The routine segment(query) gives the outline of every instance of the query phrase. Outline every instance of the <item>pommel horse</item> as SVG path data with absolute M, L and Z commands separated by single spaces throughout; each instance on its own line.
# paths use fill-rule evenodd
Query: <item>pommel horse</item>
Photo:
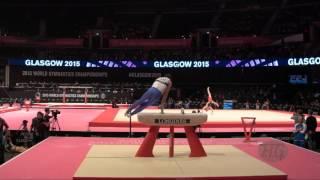
M 137 114 L 138 121 L 142 123 L 150 126 L 149 130 L 147 134 L 139 148 L 135 156 L 138 157 L 154 157 L 153 153 L 153 149 L 159 132 L 160 127 L 170 127 L 170 134 L 169 153 L 169 157 L 174 157 L 174 127 L 184 127 L 186 135 L 189 145 L 191 151 L 189 157 L 203 157 L 207 155 L 195 131 L 194 126 L 198 126 L 207 121 L 207 114 L 203 113 L 184 113 L 184 110 L 181 110 L 181 113 L 164 113 L 162 108 L 160 113 L 154 113 L 142 112 Z

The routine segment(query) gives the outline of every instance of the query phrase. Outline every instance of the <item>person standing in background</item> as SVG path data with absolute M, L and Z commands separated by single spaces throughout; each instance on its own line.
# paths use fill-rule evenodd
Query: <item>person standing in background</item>
M 269 99 L 266 99 L 263 104 L 262 107 L 263 110 L 269 110 L 270 108 L 270 103 Z
M 304 116 L 301 109 L 299 109 L 293 114 L 294 115 L 290 118 L 293 119 L 295 124 L 297 124 L 299 121 L 299 119 L 301 116 L 304 120 Z
M 255 106 L 256 110 L 259 110 L 261 105 L 259 100 L 257 100 Z
M 33 143 L 36 144 L 39 142 L 40 142 L 40 130 L 41 132 L 40 126 L 41 124 L 39 123 L 43 122 L 43 116 L 44 116 L 42 112 L 38 111 L 40 112 L 38 112 L 36 117 L 32 119 L 32 123 L 30 129 L 33 134 Z
M 48 136 L 49 138 L 50 126 L 50 119 L 54 116 L 50 115 L 50 110 L 49 108 L 45 108 L 45 113 L 39 127 L 40 137 L 40 139 L 41 141 L 47 138 Z
M 250 107 L 249 101 L 246 101 L 244 106 L 246 110 L 247 108 L 247 110 L 251 108 Z
M 306 132 L 306 138 L 308 149 L 312 150 L 316 150 L 317 146 L 316 141 L 316 132 L 317 124 L 317 120 L 313 115 L 313 113 L 310 109 L 308 113 L 309 115 L 306 119 L 306 127 L 307 125 Z
M 306 125 L 304 121 L 304 117 L 302 116 L 298 116 L 298 121 L 295 125 L 295 128 L 293 133 L 294 143 L 296 145 L 301 147 L 305 147 L 305 137 L 306 129 Z
M 26 109 L 27 113 L 31 107 L 31 100 L 29 98 L 25 98 L 24 101 L 24 105 Z
M 4 164 L 4 140 L 3 142 L 4 138 L 4 134 L 8 131 L 9 127 L 5 120 L 1 118 L 0 119 L 0 166 L 3 162 Z

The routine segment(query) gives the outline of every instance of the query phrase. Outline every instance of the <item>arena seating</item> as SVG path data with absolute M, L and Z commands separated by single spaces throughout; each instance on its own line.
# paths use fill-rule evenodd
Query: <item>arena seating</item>
M 261 84 L 219 84 L 217 83 L 212 86 L 214 92 L 213 97 L 220 104 L 220 108 L 223 108 L 223 100 L 232 100 L 235 102 L 234 107 L 236 109 L 245 109 L 248 102 L 249 106 L 249 109 L 256 109 L 256 104 L 259 100 L 259 109 L 263 109 L 262 107 L 265 101 L 269 99 L 270 105 L 266 108 L 275 110 L 294 111 L 297 109 L 303 109 L 306 113 L 310 108 L 315 112 L 320 112 L 320 97 L 317 93 L 317 86 L 314 88 L 298 88 L 289 85 Z M 58 83 L 30 82 L 28 83 L 17 83 L 15 87 L 6 93 L 2 93 L 1 98 L 1 103 L 9 103 L 15 101 L 22 103 L 25 97 L 33 97 L 37 92 L 44 93 L 50 93 L 63 94 L 62 89 L 57 88 L 60 86 L 71 86 L 75 87 L 87 86 L 94 87 L 88 91 L 88 94 L 103 94 L 104 98 L 88 98 L 88 102 L 95 103 L 110 103 L 115 99 L 117 99 L 117 103 L 121 104 L 132 103 L 136 97 L 138 97 L 151 85 L 148 83 L 142 83 L 116 82 L 105 84 L 76 84 L 64 83 L 60 84 Z M 168 103 L 168 108 L 179 108 L 183 107 L 188 108 L 200 108 L 205 105 L 206 97 L 205 86 L 198 86 L 193 88 L 181 86 L 177 87 L 187 96 L 185 98 L 177 97 L 175 89 L 171 94 Z M 62 102 L 62 97 L 49 97 L 47 98 L 42 98 L 41 102 Z M 83 97 L 77 97 L 73 98 L 67 98 L 66 102 L 70 103 L 71 102 L 80 103 L 84 101 Z M 68 89 L 66 94 L 84 94 L 84 90 L 78 89 Z M 7 91 L 3 87 L 2 91 Z

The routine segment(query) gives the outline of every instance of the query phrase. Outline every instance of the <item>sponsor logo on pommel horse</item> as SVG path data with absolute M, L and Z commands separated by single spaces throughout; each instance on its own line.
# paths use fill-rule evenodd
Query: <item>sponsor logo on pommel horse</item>
M 191 120 L 189 119 L 155 119 L 154 122 L 156 124 L 169 124 L 167 125 L 174 124 L 190 124 Z
M 203 113 L 183 113 L 185 114 L 177 113 L 156 113 L 144 112 L 138 114 L 138 121 L 142 123 L 147 125 L 160 126 L 196 126 L 205 123 L 207 120 L 207 114 Z

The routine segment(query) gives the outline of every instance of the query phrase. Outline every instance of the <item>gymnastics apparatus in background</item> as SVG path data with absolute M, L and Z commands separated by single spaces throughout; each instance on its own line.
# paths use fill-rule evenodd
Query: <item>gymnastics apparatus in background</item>
M 150 126 L 149 130 L 147 134 L 135 155 L 137 157 L 154 157 L 153 153 L 153 149 L 159 132 L 160 127 L 170 127 L 169 157 L 174 157 L 174 127 L 183 127 L 185 131 L 191 152 L 189 156 L 192 157 L 202 157 L 207 155 L 195 131 L 195 127 L 200 125 L 206 122 L 208 117 L 206 113 L 185 113 L 182 108 L 180 113 L 164 113 L 164 105 L 165 103 L 172 85 L 171 79 L 169 75 L 165 77 L 160 77 L 155 80 L 152 86 L 144 93 L 140 99 L 136 101 L 130 106 L 125 114 L 127 116 L 131 116 L 137 113 L 138 121 L 142 123 Z M 159 102 L 162 95 L 160 106 L 161 109 L 159 113 L 151 112 L 140 112 L 144 109 L 149 106 L 154 105 Z

